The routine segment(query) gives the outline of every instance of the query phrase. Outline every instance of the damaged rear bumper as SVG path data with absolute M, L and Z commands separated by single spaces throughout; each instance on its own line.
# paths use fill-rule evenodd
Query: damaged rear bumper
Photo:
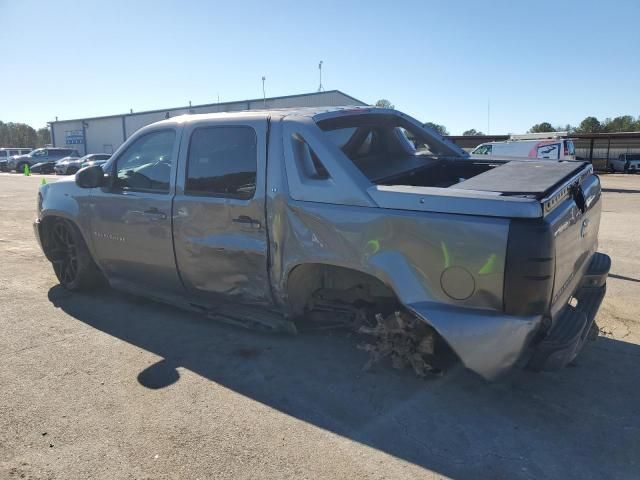
M 539 340 L 543 316 L 539 315 L 527 317 L 506 315 L 499 311 L 457 307 L 429 302 L 414 303 L 406 306 L 436 330 L 455 352 L 466 367 L 487 379 L 494 380 L 517 365 L 523 365 L 528 361 L 528 367 L 538 370 L 552 370 L 564 367 L 577 356 L 585 342 L 606 290 L 606 280 L 610 266 L 610 259 L 607 255 L 595 253 L 579 287 L 573 296 L 579 302 L 574 306 L 568 303 L 554 320 L 552 326 L 543 338 Z
M 595 253 L 580 286 L 573 296 L 577 303 L 576 305 L 567 304 L 554 321 L 547 334 L 535 347 L 527 367 L 535 370 L 556 370 L 564 367 L 574 360 L 581 350 L 587 339 L 602 301 L 606 292 L 606 281 L 612 260 L 606 255 L 601 253 Z

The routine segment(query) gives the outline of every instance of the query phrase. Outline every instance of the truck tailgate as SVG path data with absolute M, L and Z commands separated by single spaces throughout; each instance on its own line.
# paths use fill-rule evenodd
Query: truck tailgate
M 545 220 L 551 227 L 551 232 L 555 249 L 555 272 L 551 306 L 551 314 L 552 318 L 563 307 L 579 285 L 591 258 L 597 248 L 597 241 L 601 212 L 601 189 L 598 177 L 593 174 L 582 178 L 582 183 L 573 184 L 570 188 L 564 199 L 547 214 Z

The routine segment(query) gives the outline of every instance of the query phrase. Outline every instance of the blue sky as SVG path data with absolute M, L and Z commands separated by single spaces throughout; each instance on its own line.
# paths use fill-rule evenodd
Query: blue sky
M 113 114 L 185 105 L 216 102 L 262 97 L 261 78 L 265 74 L 268 97 L 315 91 L 318 85 L 318 60 L 324 60 L 323 82 L 326 89 L 338 89 L 368 103 L 387 97 L 397 108 L 420 119 L 444 124 L 455 135 L 470 127 L 487 132 L 487 101 L 491 103 L 490 133 L 525 132 L 533 123 L 576 124 L 588 114 L 603 118 L 625 114 L 640 115 L 640 1 L 381 1 L 161 1 L 130 1 L 0 0 L 0 59 L 0 120 L 25 122 L 39 128 L 49 120 Z

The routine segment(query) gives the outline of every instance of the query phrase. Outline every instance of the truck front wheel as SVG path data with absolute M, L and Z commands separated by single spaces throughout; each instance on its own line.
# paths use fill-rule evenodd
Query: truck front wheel
M 53 265 L 54 271 L 61 285 L 65 288 L 72 291 L 88 290 L 96 287 L 102 283 L 102 275 L 92 258 L 80 233 L 76 227 L 65 219 L 57 219 L 49 226 L 47 241 L 47 255 Z

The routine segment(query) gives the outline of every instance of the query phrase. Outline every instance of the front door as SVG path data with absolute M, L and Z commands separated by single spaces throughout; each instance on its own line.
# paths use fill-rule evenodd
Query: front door
M 92 194 L 91 209 L 92 241 L 100 264 L 111 279 L 133 282 L 139 287 L 174 292 L 183 290 L 176 268 L 171 230 L 171 205 L 175 187 L 174 182 L 180 131 L 172 127 L 167 127 L 139 135 L 116 159 L 110 167 L 112 178 L 111 187 L 98 189 Z
M 271 300 L 267 270 L 267 241 L 265 216 L 266 120 L 251 119 L 244 122 L 217 120 L 195 126 L 186 126 L 183 134 L 187 148 L 182 149 L 176 194 L 173 207 L 175 252 L 179 271 L 186 288 L 206 303 L 222 300 L 259 304 L 269 304 Z

